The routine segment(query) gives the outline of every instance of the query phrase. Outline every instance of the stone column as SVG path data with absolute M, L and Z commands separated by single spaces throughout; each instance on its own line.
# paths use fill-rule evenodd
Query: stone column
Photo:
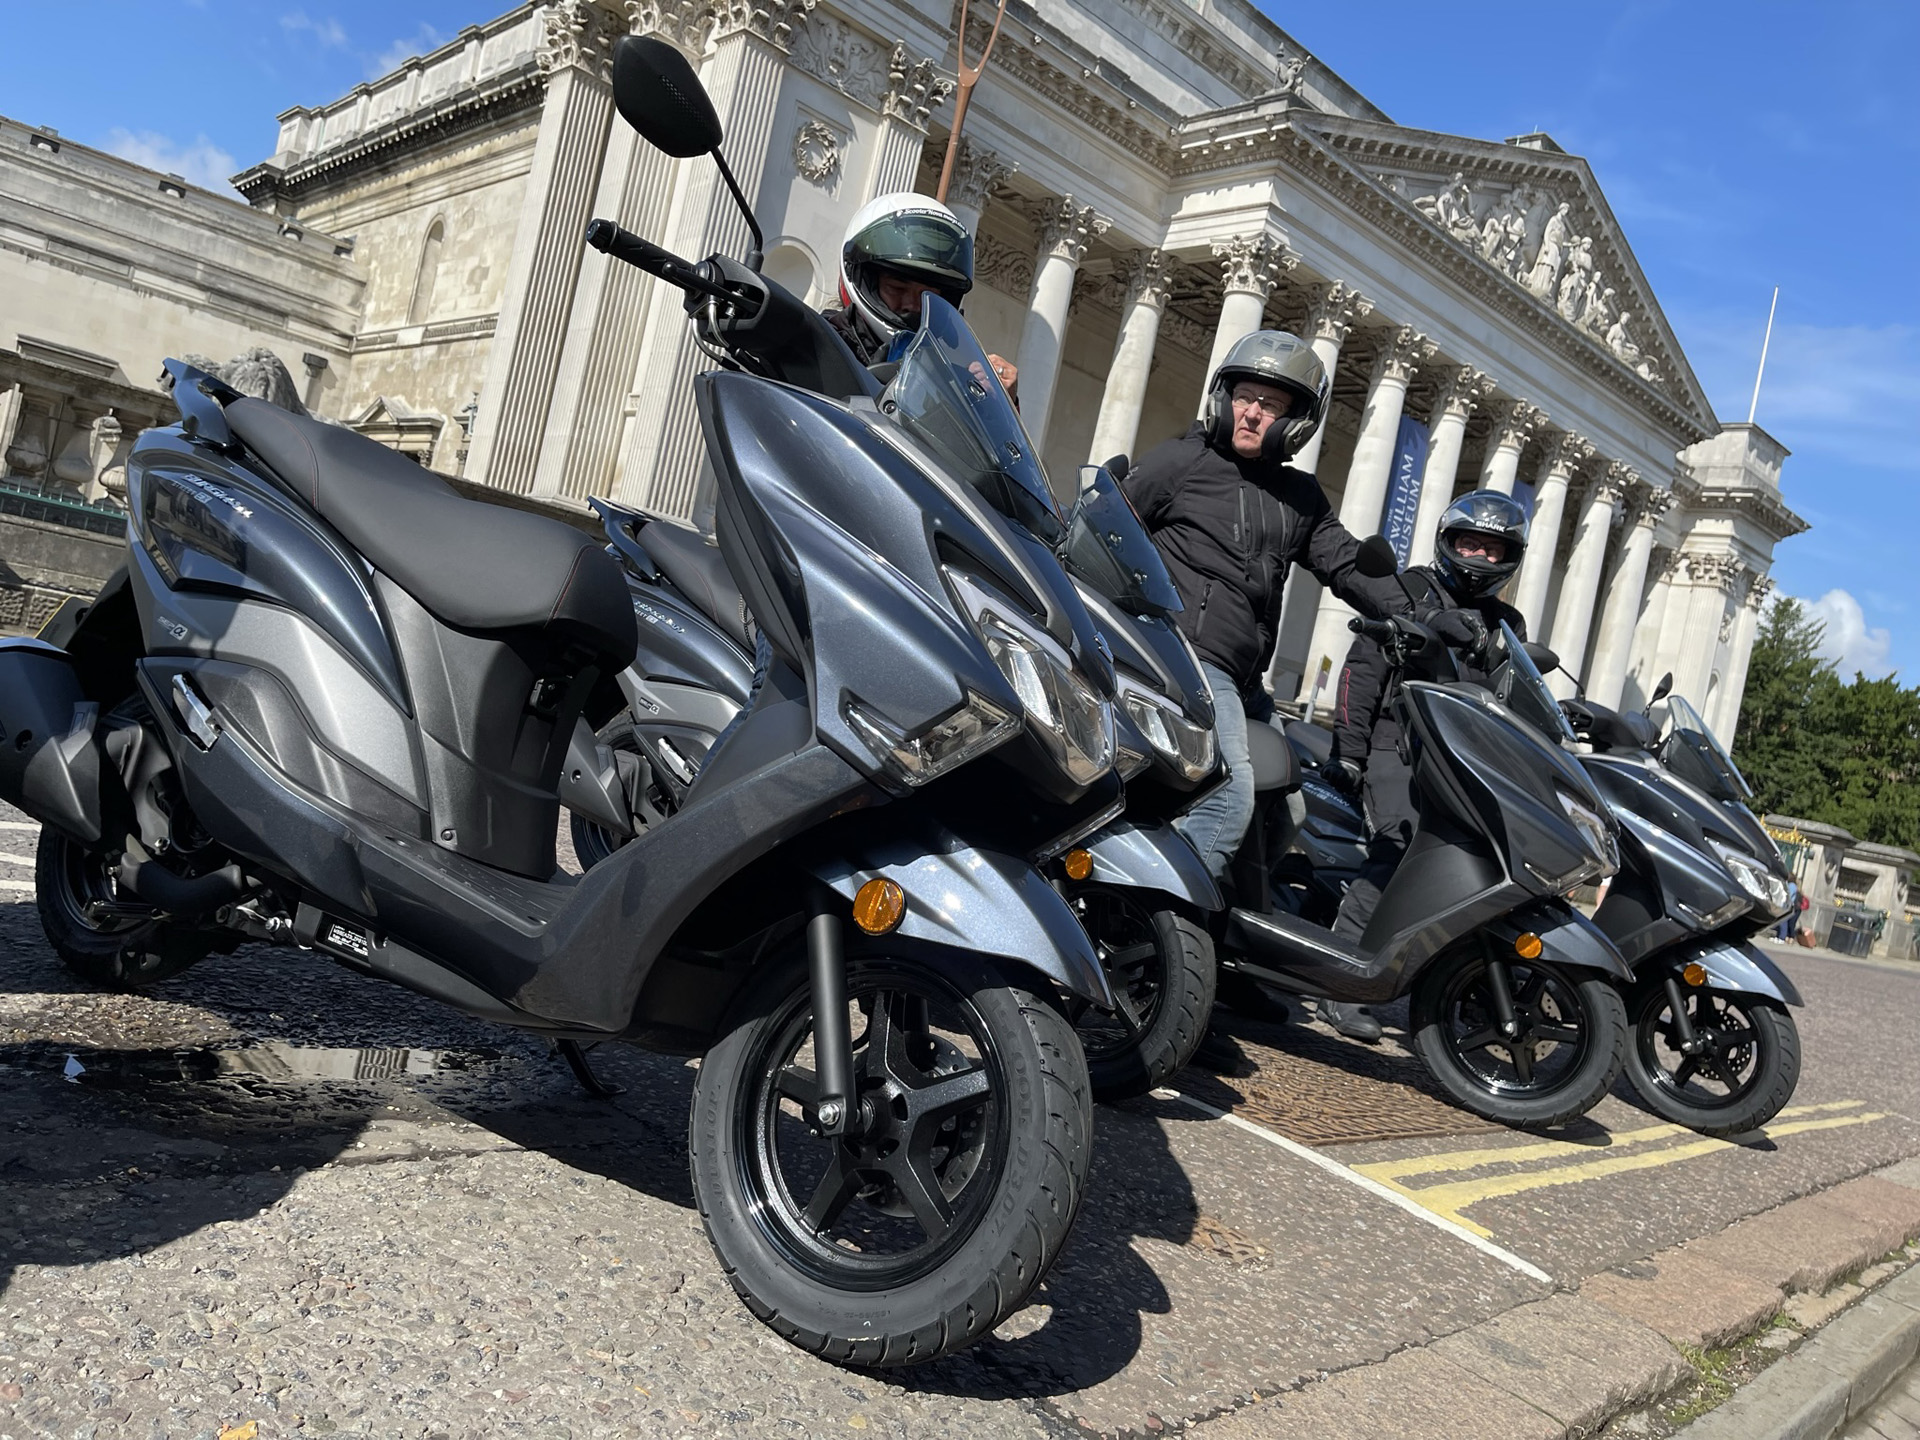
M 1531 635 L 1541 636 L 1547 634 L 1546 602 L 1558 556 L 1557 551 L 1569 486 L 1575 470 L 1593 460 L 1594 448 L 1581 436 L 1561 431 L 1552 438 L 1536 478 L 1535 504 L 1529 528 L 1529 545 L 1520 570 L 1512 603 L 1524 615 Z
M 1018 359 L 1022 420 L 1037 450 L 1043 450 L 1047 424 L 1059 368 L 1076 273 L 1091 241 L 1106 232 L 1111 223 L 1088 207 L 1076 206 L 1070 196 L 1049 203 L 1042 212 L 1033 290 L 1022 334 Z
M 1550 643 L 1565 670 L 1583 678 L 1587 647 L 1607 546 L 1618 503 L 1626 492 L 1629 469 L 1616 461 L 1602 474 L 1593 478 L 1587 487 L 1555 614 Z M 1549 678 L 1557 693 L 1565 697 L 1573 694 L 1573 685 L 1564 675 L 1556 674 Z
M 882 103 L 882 120 L 877 137 L 868 193 L 869 197 L 911 190 L 920 164 L 929 113 L 943 103 L 954 88 L 954 81 L 940 73 L 933 59 L 914 59 L 903 45 L 895 45 L 888 62 L 888 88 Z
M 1409 564 L 1416 566 L 1431 563 L 1439 521 L 1451 502 L 1466 425 L 1474 409 L 1491 393 L 1492 380 L 1482 372 L 1470 367 L 1456 367 L 1444 382 L 1432 412 L 1428 455 L 1422 478 L 1420 496 L 1409 553 Z
M 1655 530 L 1674 502 L 1670 492 L 1639 483 L 1635 485 L 1619 559 L 1605 598 L 1601 626 L 1588 672 L 1584 676 L 1587 696 L 1610 708 L 1619 707 L 1631 655 L 1633 637 L 1643 604 Z
M 976 146 L 971 138 L 963 134 L 949 189 L 947 203 L 961 223 L 977 238 L 984 210 L 990 199 L 992 189 L 1016 170 L 1016 166 L 1002 160 L 996 151 Z
M 1122 322 L 1088 456 L 1089 463 L 1098 464 L 1115 455 L 1134 451 L 1158 331 L 1168 291 L 1168 268 L 1165 255 L 1158 249 L 1133 251 L 1124 259 L 1122 271 L 1127 289 Z
M 1362 539 L 1377 533 L 1388 486 L 1408 384 L 1419 366 L 1433 357 L 1434 344 L 1407 326 L 1383 334 L 1375 355 L 1369 390 L 1338 516 L 1349 532 Z M 1309 675 L 1324 654 L 1338 667 L 1352 640 L 1346 624 L 1355 612 L 1331 593 L 1322 595 L 1306 660 Z
M 23 412 L 24 398 L 22 387 L 17 383 L 0 392 L 0 478 L 4 478 L 10 473 L 6 455 L 13 442 Z
M 1317 580 L 1302 567 L 1294 567 L 1287 578 L 1279 631 L 1267 683 L 1277 696 L 1298 689 L 1303 696 L 1312 684 L 1311 666 L 1306 655 L 1323 591 Z M 1354 324 L 1372 313 L 1373 303 L 1341 281 L 1321 284 L 1311 295 L 1306 336 L 1332 387 L 1343 345 Z M 1316 474 L 1327 426 L 1325 421 L 1290 462 L 1303 471 Z M 1289 688 L 1285 676 L 1293 676 L 1294 684 Z M 1305 667 L 1306 674 L 1295 673 L 1299 667 Z
M 1284 238 L 1266 233 L 1214 242 L 1211 249 L 1222 268 L 1223 300 L 1204 377 L 1201 398 L 1202 411 L 1216 370 L 1235 343 L 1262 327 L 1266 304 L 1283 271 L 1297 263 L 1287 250 Z
M 610 86 L 611 45 L 625 26 L 594 0 L 560 0 L 546 12 L 537 62 L 546 79 L 538 130 L 468 461 L 468 477 L 521 494 L 532 489 L 583 252 L 582 237 L 598 184 L 613 111 Z
M 1682 623 L 1676 628 L 1671 621 L 1663 637 L 1675 678 L 1674 691 L 1691 701 L 1703 714 L 1711 714 L 1719 702 L 1719 689 L 1714 682 L 1718 673 L 1724 683 L 1723 651 L 1732 638 L 1738 596 L 1742 595 L 1749 567 L 1731 553 L 1682 551 L 1688 585 L 1674 589 Z
M 1731 749 L 1733 745 L 1753 648 L 1762 615 L 1775 584 L 1769 577 L 1749 571 L 1748 587 L 1735 622 L 1727 663 L 1725 680 L 1718 693 L 1718 703 L 1706 718 L 1723 745 Z
M 1510 495 L 1514 490 L 1521 455 L 1535 428 L 1546 417 L 1535 407 L 1524 400 L 1514 400 L 1492 407 L 1494 424 L 1481 474 L 1479 488 Z
M 621 458 L 617 496 L 623 501 L 684 518 L 693 514 L 706 456 L 694 404 L 690 377 L 710 364 L 695 347 L 676 292 L 657 287 L 640 356 L 629 382 L 634 418 L 629 442 Z M 773 147 L 749 139 L 771 135 L 793 26 L 804 23 L 817 0 L 770 0 L 766 4 L 726 6 L 719 14 L 701 77 L 728 134 L 739 141 L 729 147 L 729 159 L 744 195 L 757 200 Z M 738 257 L 750 242 L 746 225 L 714 165 L 690 161 L 680 166 L 678 191 L 670 202 L 672 233 L 659 242 L 682 257 L 699 258 L 718 250 Z

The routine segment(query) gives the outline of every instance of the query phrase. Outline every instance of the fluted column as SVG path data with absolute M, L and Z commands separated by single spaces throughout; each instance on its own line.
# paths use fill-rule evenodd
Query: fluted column
M 690 379 L 709 364 L 695 347 L 676 293 L 657 291 L 645 338 L 630 384 L 634 418 L 630 442 L 621 458 L 617 495 L 622 501 L 681 517 L 693 514 L 705 456 Z M 804 23 L 817 0 L 766 0 L 753 6 L 729 5 L 720 13 L 700 76 L 730 136 L 763 136 L 771 134 L 793 26 Z M 673 232 L 660 243 L 679 255 L 697 259 L 718 250 L 738 257 L 749 243 L 746 225 L 713 164 L 690 163 L 680 166 L 680 185 L 672 202 Z M 730 160 L 743 193 L 754 200 L 761 188 L 771 147 L 741 143 L 730 148 Z
M 1210 355 L 1204 375 L 1201 396 L 1202 409 L 1215 372 L 1235 343 L 1261 328 L 1266 304 L 1281 274 L 1297 263 L 1287 250 L 1284 239 L 1265 233 L 1214 242 L 1211 249 L 1222 268 L 1223 298 Z
M 1617 462 L 1591 481 L 1583 497 L 1583 504 L 1555 613 L 1550 644 L 1559 657 L 1562 667 L 1576 677 L 1584 674 L 1587 645 L 1607 547 L 1617 505 L 1626 492 L 1630 470 Z M 1573 685 L 1564 674 L 1551 677 L 1556 692 L 1564 697 L 1573 694 Z
M 1634 634 L 1643 604 L 1655 530 L 1674 502 L 1670 492 L 1639 483 L 1634 488 L 1618 563 L 1604 599 L 1600 631 L 1594 649 L 1593 660 L 1585 677 L 1587 696 L 1608 707 L 1618 707 L 1624 687 Z
M 1042 450 L 1059 369 L 1076 273 L 1090 242 L 1107 231 L 1111 223 L 1089 207 L 1077 206 L 1069 196 L 1050 203 L 1042 214 L 1032 297 L 1022 334 L 1018 358 L 1022 419 L 1034 445 Z
M 1409 565 L 1430 564 L 1440 520 L 1451 500 L 1466 426 L 1475 408 L 1491 393 L 1492 381 L 1483 373 L 1470 367 L 1455 367 L 1442 386 L 1432 414 L 1428 455 L 1422 478 L 1419 502 L 1409 552 Z
M 1311 686 L 1311 674 L 1301 676 L 1322 592 L 1319 582 L 1302 567 L 1293 567 L 1286 582 L 1280 627 L 1268 676 L 1269 687 L 1279 697 Z M 1319 286 L 1311 295 L 1306 336 L 1332 387 L 1344 343 L 1353 325 L 1373 312 L 1372 302 L 1342 282 L 1332 281 Z M 1325 421 L 1293 458 L 1292 465 L 1309 473 L 1316 473 L 1327 427 Z
M 1118 454 L 1131 454 L 1135 445 L 1157 337 L 1168 291 L 1168 264 L 1160 249 L 1132 251 L 1123 262 L 1126 295 L 1122 322 L 1088 456 L 1090 463 L 1098 464 Z
M 1479 488 L 1510 495 L 1514 491 L 1521 454 L 1538 424 L 1546 417 L 1527 401 L 1513 400 L 1492 408 L 1494 425 L 1483 464 Z
M 1752 652 L 1765 605 L 1776 583 L 1764 575 L 1748 572 L 1748 587 L 1735 622 L 1724 682 L 1719 691 L 1714 712 L 1706 717 L 1718 737 L 1729 749 L 1733 746 Z
M 867 195 L 875 196 L 911 190 L 920 164 L 929 113 L 945 102 L 955 83 L 940 72 L 934 60 L 913 57 L 903 45 L 896 45 L 888 61 L 888 89 L 881 103 L 882 120 L 878 130 Z
M 1513 603 L 1526 619 L 1530 634 L 1540 636 L 1547 633 L 1546 601 L 1558 559 L 1557 550 L 1571 478 L 1577 469 L 1593 460 L 1594 448 L 1581 436 L 1564 432 L 1553 436 L 1536 478 L 1535 504 L 1529 528 L 1529 545 L 1518 576 Z
M 1018 168 L 1003 160 L 996 151 L 975 145 L 971 138 L 962 134 L 946 201 L 961 223 L 977 238 L 982 217 L 993 188 Z
M 1364 538 L 1377 533 L 1388 486 L 1408 384 L 1417 369 L 1434 355 L 1434 344 L 1407 326 L 1383 334 L 1375 355 L 1368 396 L 1339 511 L 1340 522 L 1357 537 Z M 1321 597 L 1307 658 L 1309 674 L 1324 653 L 1338 666 L 1352 639 L 1346 625 L 1355 612 L 1330 592 Z
M 521 494 L 532 488 L 584 249 L 581 240 L 598 185 L 613 111 L 610 84 L 611 46 L 624 25 L 592 0 L 562 0 L 547 11 L 537 60 L 546 80 L 539 125 L 466 468 L 468 477 Z

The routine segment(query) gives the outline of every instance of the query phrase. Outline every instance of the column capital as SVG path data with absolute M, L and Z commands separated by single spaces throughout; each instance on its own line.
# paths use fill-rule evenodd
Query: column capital
M 1454 417 L 1464 421 L 1486 402 L 1494 391 L 1494 382 L 1490 376 L 1470 366 L 1455 366 L 1447 374 L 1436 400 L 1433 413 L 1436 421 L 1443 416 Z
M 1748 589 L 1744 604 L 1758 612 L 1763 609 L 1767 600 L 1775 589 L 1776 583 L 1768 576 L 1755 571 L 1750 573 Z
M 1299 259 L 1289 250 L 1283 237 L 1264 232 L 1254 236 L 1236 236 L 1211 243 L 1212 254 L 1221 262 L 1223 284 L 1226 294 L 1245 293 L 1257 295 L 1264 304 L 1282 273 L 1296 267 Z
M 1119 274 L 1125 284 L 1125 299 L 1128 306 L 1142 304 L 1161 309 L 1167 300 L 1171 277 L 1168 259 L 1161 249 L 1135 249 L 1122 258 Z
M 628 28 L 596 0 L 558 0 L 544 15 L 535 59 L 543 78 L 571 69 L 581 70 L 604 82 L 610 82 L 612 45 Z
M 1493 421 L 1492 449 L 1523 450 L 1535 432 L 1546 420 L 1546 414 L 1527 400 L 1513 399 L 1494 404 L 1489 411 Z
M 1041 256 L 1065 259 L 1077 266 L 1084 257 L 1088 245 L 1110 228 L 1111 221 L 1097 214 L 1093 207 L 1077 207 L 1070 195 L 1047 202 L 1038 219 L 1039 242 L 1038 252 Z
M 716 0 L 712 6 L 713 20 L 712 38 L 716 41 L 740 33 L 752 33 L 784 51 L 789 46 L 794 26 L 805 22 L 818 4 L 818 0 Z
M 1639 477 L 1632 468 L 1619 461 L 1612 461 L 1589 476 L 1582 492 L 1583 504 L 1603 502 L 1617 514 L 1619 505 L 1631 492 Z
M 1375 353 L 1370 384 L 1376 386 L 1384 382 L 1407 383 L 1422 365 L 1429 362 L 1437 352 L 1437 346 L 1424 335 L 1406 325 L 1383 333 Z
M 1653 528 L 1679 503 L 1670 490 L 1661 489 L 1650 484 L 1644 484 L 1634 497 L 1630 520 L 1633 525 Z
M 1318 287 L 1311 298 L 1308 315 L 1308 326 L 1313 333 L 1307 338 L 1330 341 L 1336 345 L 1343 344 L 1354 324 L 1370 315 L 1374 309 L 1373 302 L 1342 281 L 1332 281 Z
M 945 75 L 935 60 L 925 57 L 914 59 L 903 45 L 897 44 L 892 51 L 888 65 L 888 88 L 882 107 L 883 113 L 923 130 L 930 112 L 944 103 L 955 87 L 955 81 Z
M 623 0 L 628 31 L 635 34 L 658 34 L 689 51 L 697 53 L 704 49 L 713 21 L 712 7 L 704 0 Z
M 962 133 L 949 191 L 949 203 L 957 209 L 984 210 L 993 187 L 1017 170 L 1017 165 L 1003 160 L 997 151 L 975 145 L 972 138 Z
M 1559 431 L 1554 433 L 1548 444 L 1542 472 L 1547 474 L 1558 473 L 1565 478 L 1594 459 L 1596 451 L 1592 443 L 1576 432 Z
M 1719 588 L 1731 596 L 1736 596 L 1749 569 L 1736 555 L 1718 552 L 1702 553 L 1683 553 L 1688 576 L 1695 584 Z

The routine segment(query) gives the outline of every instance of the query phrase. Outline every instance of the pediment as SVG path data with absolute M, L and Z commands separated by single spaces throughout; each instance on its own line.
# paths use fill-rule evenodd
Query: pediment
M 1561 325 L 1643 381 L 1710 432 L 1719 428 L 1711 406 L 1587 163 L 1539 135 L 1520 142 L 1489 142 L 1344 117 L 1295 115 L 1293 128 L 1312 137 L 1356 176 L 1385 189 L 1398 204 L 1489 272 L 1532 299 Z

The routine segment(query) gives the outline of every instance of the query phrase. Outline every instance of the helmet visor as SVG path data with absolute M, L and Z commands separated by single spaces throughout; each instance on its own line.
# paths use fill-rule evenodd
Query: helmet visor
M 884 216 L 861 230 L 848 245 L 846 258 L 850 265 L 874 265 L 936 286 L 954 302 L 972 287 L 974 268 L 973 240 L 965 228 L 941 215 L 908 213 Z

